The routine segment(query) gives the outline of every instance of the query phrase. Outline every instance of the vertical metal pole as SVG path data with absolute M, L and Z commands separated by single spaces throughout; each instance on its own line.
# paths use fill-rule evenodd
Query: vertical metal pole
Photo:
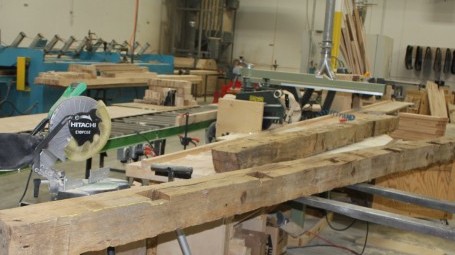
M 335 7 L 335 0 L 326 0 L 326 7 L 324 27 L 322 46 L 321 57 L 321 61 L 318 70 L 316 71 L 316 75 L 319 76 L 326 74 L 330 79 L 334 79 L 335 75 L 331 69 L 331 55 L 332 43 L 333 27 L 333 23 Z
M 131 43 L 132 50 L 131 51 L 131 63 L 134 63 L 134 53 L 135 49 L 136 35 L 137 30 L 138 14 L 139 4 L 139 0 L 136 0 L 135 13 L 134 27 L 133 34 L 133 41 Z
M 92 158 L 90 158 L 86 160 L 85 179 L 88 179 L 90 176 L 90 171 L 92 167 Z
M 180 247 L 183 255 L 191 255 L 191 253 L 190 248 L 186 239 L 186 237 L 184 233 L 181 229 L 176 229 L 177 236 Z

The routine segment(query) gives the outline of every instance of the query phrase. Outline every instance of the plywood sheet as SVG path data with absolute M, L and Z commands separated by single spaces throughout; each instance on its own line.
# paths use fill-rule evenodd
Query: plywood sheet
M 376 179 L 376 185 L 393 188 L 400 190 L 444 200 L 455 201 L 455 185 L 453 163 L 431 167 L 426 169 L 416 170 L 409 172 L 400 173 Z M 373 208 L 415 217 L 442 219 L 448 218 L 450 215 L 445 212 L 435 210 L 392 200 L 377 196 L 375 196 L 374 199 Z

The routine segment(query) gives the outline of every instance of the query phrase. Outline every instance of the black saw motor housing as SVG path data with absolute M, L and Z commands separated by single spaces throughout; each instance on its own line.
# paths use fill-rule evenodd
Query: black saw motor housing
M 72 136 L 76 141 L 79 146 L 82 146 L 86 141 L 93 142 L 94 135 L 99 135 L 100 133 L 99 122 L 100 124 L 101 120 L 96 114 L 96 109 L 93 109 L 88 112 L 83 112 L 75 114 L 69 121 L 68 125 L 70 132 Z

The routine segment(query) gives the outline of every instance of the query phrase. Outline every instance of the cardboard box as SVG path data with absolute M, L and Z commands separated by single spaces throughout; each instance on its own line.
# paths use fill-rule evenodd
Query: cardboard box
M 251 248 L 251 255 L 267 255 L 267 244 L 269 237 L 268 235 L 262 232 L 253 231 L 249 230 L 239 230 L 235 235 L 235 237 L 245 239 L 245 246 Z

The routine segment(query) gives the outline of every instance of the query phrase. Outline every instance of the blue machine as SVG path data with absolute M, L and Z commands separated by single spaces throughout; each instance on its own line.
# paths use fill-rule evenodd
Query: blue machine
M 41 36 L 28 47 L 18 47 L 21 40 L 16 39 L 11 46 L 0 46 L 0 117 L 10 116 L 14 115 L 40 113 L 47 112 L 64 91 L 64 88 L 53 87 L 35 84 L 34 80 L 40 72 L 55 71 L 67 71 L 70 64 L 118 63 L 127 61 L 131 63 L 131 57 L 125 52 L 110 50 L 106 51 L 106 47 L 107 43 L 104 43 L 104 52 L 96 51 L 98 48 L 87 50 L 90 41 L 84 41 L 82 47 L 78 46 L 78 50 L 68 50 L 70 45 L 66 44 L 61 50 L 51 50 L 55 44 L 52 39 L 49 43 Z M 134 54 L 134 63 L 138 65 L 147 67 L 151 72 L 155 72 L 161 74 L 173 74 L 173 56 L 168 55 L 146 54 Z M 144 95 L 145 88 L 128 88 L 115 88 L 104 90 L 104 97 L 108 99 L 107 104 L 126 102 L 130 102 L 137 98 L 142 98 Z M 27 86 L 20 86 L 21 83 Z

